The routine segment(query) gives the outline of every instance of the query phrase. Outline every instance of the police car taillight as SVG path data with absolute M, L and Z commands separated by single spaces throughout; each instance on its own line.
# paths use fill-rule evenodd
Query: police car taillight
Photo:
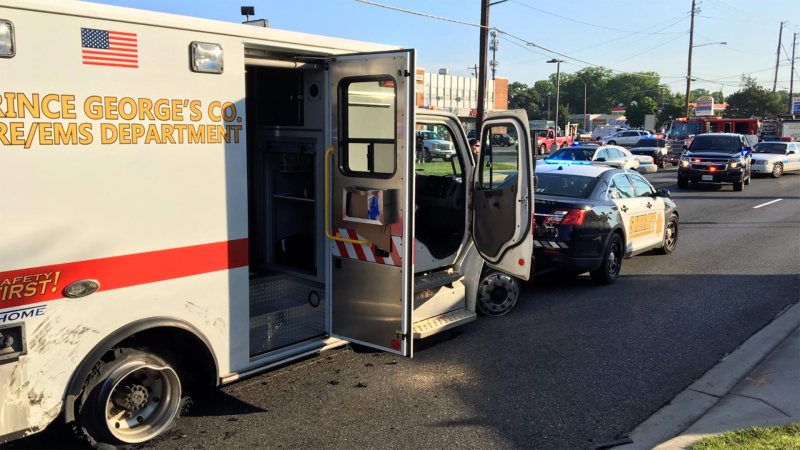
M 15 53 L 14 34 L 13 24 L 6 20 L 0 20 L 0 57 L 7 58 L 13 57 Z
M 556 225 L 576 225 L 578 226 L 583 224 L 585 218 L 586 210 L 574 208 L 567 210 L 560 209 L 554 211 L 550 216 L 546 218 L 544 222 L 547 224 Z

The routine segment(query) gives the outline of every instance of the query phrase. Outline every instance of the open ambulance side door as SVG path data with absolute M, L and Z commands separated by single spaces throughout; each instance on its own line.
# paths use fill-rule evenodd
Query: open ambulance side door
M 473 175 L 473 209 L 472 234 L 477 250 L 489 266 L 524 280 L 528 280 L 532 270 L 533 235 L 531 227 L 535 226 L 532 220 L 534 203 L 532 186 L 534 164 L 531 149 L 527 114 L 521 110 L 488 113 L 483 123 L 480 136 L 481 148 Z
M 413 352 L 412 310 L 414 264 L 413 260 L 414 172 L 414 124 L 415 66 L 413 49 L 387 52 L 349 55 L 332 58 L 329 62 L 330 78 L 332 144 L 326 156 L 326 234 L 330 247 L 330 258 L 328 262 L 331 336 L 401 355 L 411 356 Z

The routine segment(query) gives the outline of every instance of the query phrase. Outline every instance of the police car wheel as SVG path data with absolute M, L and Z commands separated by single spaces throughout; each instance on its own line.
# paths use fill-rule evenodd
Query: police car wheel
M 743 191 L 744 179 L 741 180 L 733 183 L 733 190 L 736 191 Z
M 179 416 L 183 405 L 181 381 L 174 366 L 158 355 L 138 349 L 128 348 L 115 348 L 108 352 L 98 361 L 84 384 L 83 393 L 77 408 L 76 429 L 97 448 L 116 448 L 138 444 L 148 441 L 162 434 L 171 427 Z
M 615 233 L 611 237 L 606 249 L 606 252 L 600 267 L 590 272 L 591 279 L 596 282 L 602 284 L 613 284 L 617 279 L 621 269 L 623 254 L 623 249 L 622 240 L 619 235 Z
M 776 163 L 773 168 L 771 175 L 774 178 L 779 178 L 783 173 L 783 167 L 782 163 Z
M 663 245 L 662 247 L 655 249 L 655 253 L 662 254 L 670 254 L 676 249 L 678 237 L 678 220 L 676 216 L 672 215 L 667 223 L 665 230 Z
M 612 141 L 607 142 L 606 146 L 607 145 L 616 145 L 616 142 L 612 140 Z
M 679 177 L 678 180 L 677 184 L 679 188 L 681 188 L 685 189 L 689 187 L 689 182 L 687 178 L 683 178 Z
M 511 276 L 500 272 L 492 271 L 485 273 L 479 284 L 477 300 L 477 308 L 479 313 L 486 316 L 501 316 L 506 314 L 513 309 L 519 297 L 519 281 L 515 278 Z

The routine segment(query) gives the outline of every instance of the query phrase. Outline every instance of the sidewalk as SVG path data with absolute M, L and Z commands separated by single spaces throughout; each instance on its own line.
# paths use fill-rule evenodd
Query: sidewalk
M 671 450 L 685 449 L 704 436 L 754 426 L 768 426 L 800 422 L 800 304 L 795 304 L 744 343 L 665 406 L 637 427 L 631 434 L 632 444 L 616 447 L 615 450 L 633 450 L 644 449 Z

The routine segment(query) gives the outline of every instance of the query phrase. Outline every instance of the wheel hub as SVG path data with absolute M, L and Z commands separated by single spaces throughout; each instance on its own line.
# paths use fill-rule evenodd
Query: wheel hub
M 112 400 L 116 406 L 129 412 L 134 412 L 141 409 L 147 405 L 149 398 L 149 394 L 147 388 L 140 384 L 135 384 L 131 383 L 117 388 L 114 393 Z

